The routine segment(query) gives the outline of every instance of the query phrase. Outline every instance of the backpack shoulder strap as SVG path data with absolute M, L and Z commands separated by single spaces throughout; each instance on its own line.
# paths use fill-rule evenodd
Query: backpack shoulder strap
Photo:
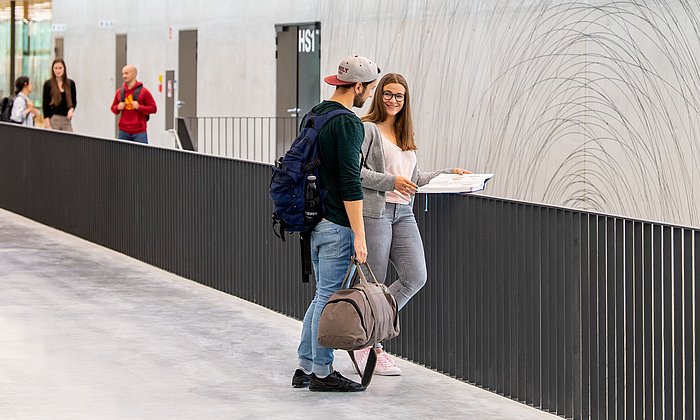
M 139 85 L 134 91 L 132 95 L 133 100 L 138 102 L 138 98 L 142 89 L 143 85 Z
M 134 101 L 138 101 L 138 97 L 140 93 L 143 86 L 141 85 L 136 88 L 132 94 L 132 98 Z M 124 101 L 126 97 L 126 91 L 124 87 L 123 86 L 120 90 L 120 102 L 124 102 Z
M 337 109 L 324 114 L 319 114 L 311 112 L 311 111 L 305 115 L 302 121 L 300 128 L 302 130 L 306 128 L 314 128 L 319 130 L 329 121 L 339 115 L 346 114 L 353 114 L 350 110 L 344 109 Z
M 324 114 L 315 114 L 312 116 L 314 123 L 319 130 L 329 121 L 337 116 L 345 114 L 346 115 L 354 114 L 349 110 L 344 108 L 342 109 L 337 109 Z

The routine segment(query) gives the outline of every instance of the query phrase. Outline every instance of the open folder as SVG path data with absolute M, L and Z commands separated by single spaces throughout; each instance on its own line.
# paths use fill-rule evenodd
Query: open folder
M 484 189 L 488 181 L 492 178 L 494 174 L 465 174 L 461 175 L 455 174 L 440 174 L 434 178 L 427 184 L 418 188 L 417 192 L 422 193 L 464 193 L 477 192 Z

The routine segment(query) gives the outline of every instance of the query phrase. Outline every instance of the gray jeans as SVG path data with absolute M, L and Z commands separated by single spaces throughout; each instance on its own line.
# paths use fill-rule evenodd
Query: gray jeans
M 389 290 L 395 298 L 400 309 L 425 285 L 427 278 L 427 271 L 423 245 L 413 212 L 410 205 L 387 203 L 384 214 L 381 218 L 364 217 L 365 231 L 368 253 L 367 262 L 380 283 L 385 281 L 389 261 L 394 266 L 398 274 L 398 279 L 390 285 Z

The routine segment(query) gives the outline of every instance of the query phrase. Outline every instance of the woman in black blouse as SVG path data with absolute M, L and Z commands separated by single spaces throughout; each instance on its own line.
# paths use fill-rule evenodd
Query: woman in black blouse
M 44 83 L 43 90 L 43 102 L 44 124 L 45 128 L 73 132 L 71 123 L 76 105 L 76 89 L 75 84 L 72 80 L 68 79 L 64 60 L 61 58 L 56 58 L 52 64 L 52 69 L 51 78 Z

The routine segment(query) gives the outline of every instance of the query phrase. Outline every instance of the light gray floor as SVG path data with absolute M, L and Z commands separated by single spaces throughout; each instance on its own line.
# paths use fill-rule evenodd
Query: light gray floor
M 420 418 L 521 419 L 558 418 L 402 360 L 396 361 L 405 374 L 400 377 L 375 377 L 367 392 L 349 394 L 317 393 L 290 387 L 291 374 L 295 368 L 295 350 L 301 326 L 300 322 L 245 301 L 214 290 L 0 209 L 0 419 L 210 419 L 253 418 Z M 347 354 L 337 351 L 336 368 L 355 380 Z

